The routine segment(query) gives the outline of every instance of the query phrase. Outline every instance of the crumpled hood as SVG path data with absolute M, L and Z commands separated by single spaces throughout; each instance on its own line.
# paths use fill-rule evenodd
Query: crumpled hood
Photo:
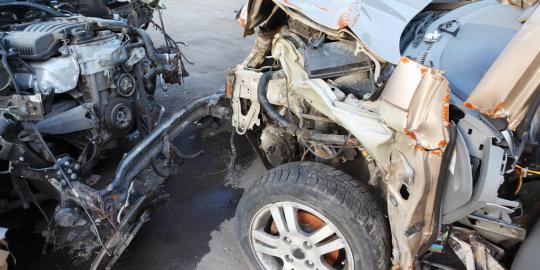
M 330 1 L 326 0 L 272 0 L 275 2 L 301 13 L 317 23 L 323 26 L 336 30 L 349 27 L 355 35 L 363 41 L 367 46 L 369 50 L 382 60 L 396 64 L 398 63 L 401 57 L 400 48 L 400 40 L 403 31 L 410 21 L 433 0 L 334 0 Z

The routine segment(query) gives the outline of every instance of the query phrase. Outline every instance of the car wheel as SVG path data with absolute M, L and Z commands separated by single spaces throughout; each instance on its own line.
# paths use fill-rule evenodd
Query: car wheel
M 244 252 L 252 265 L 264 270 L 285 269 L 352 269 L 388 269 L 389 255 L 389 241 L 388 226 L 383 214 L 372 196 L 365 187 L 348 175 L 329 166 L 316 163 L 298 162 L 283 165 L 273 169 L 256 181 L 244 195 L 237 209 L 237 233 Z

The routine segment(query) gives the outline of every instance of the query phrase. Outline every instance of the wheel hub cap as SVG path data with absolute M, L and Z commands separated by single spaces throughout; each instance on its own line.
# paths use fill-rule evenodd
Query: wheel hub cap
M 252 222 L 250 234 L 253 252 L 261 265 L 266 269 L 317 269 L 321 270 L 346 269 L 354 269 L 354 263 L 351 250 L 342 233 L 327 219 L 317 211 L 301 204 L 289 202 L 281 202 L 265 206 L 255 217 Z
M 299 248 L 295 248 L 292 252 L 293 257 L 299 260 L 301 260 L 305 259 L 306 255 L 305 255 L 304 251 L 303 251 Z

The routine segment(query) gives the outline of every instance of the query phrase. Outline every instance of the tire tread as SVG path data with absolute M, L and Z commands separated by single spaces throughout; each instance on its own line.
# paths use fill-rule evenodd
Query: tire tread
M 310 189 L 318 193 L 324 194 L 327 198 L 336 201 L 340 207 L 347 209 L 358 223 L 365 228 L 370 237 L 371 242 L 370 246 L 376 247 L 371 250 L 373 256 L 377 261 L 377 269 L 388 269 L 389 253 L 390 244 L 387 221 L 375 199 L 367 187 L 347 174 L 334 168 L 324 164 L 309 162 L 291 162 L 277 167 L 271 170 L 252 184 L 248 190 L 249 193 L 261 191 L 268 186 L 277 185 L 295 185 Z

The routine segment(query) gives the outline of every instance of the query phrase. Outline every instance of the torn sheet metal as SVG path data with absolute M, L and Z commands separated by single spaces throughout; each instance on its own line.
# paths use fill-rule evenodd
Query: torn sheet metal
M 448 82 L 442 75 L 441 71 L 426 67 L 404 57 L 390 79 L 381 96 L 379 105 L 381 117 L 387 125 L 396 131 L 395 140 L 391 146 L 390 163 L 386 179 L 387 185 L 388 214 L 391 226 L 394 251 L 393 262 L 403 269 L 411 269 L 417 254 L 430 238 L 435 225 L 435 201 L 444 152 L 449 140 L 449 112 L 450 90 Z
M 279 35 L 275 38 L 272 52 L 274 58 L 279 60 L 291 86 L 291 91 L 300 98 L 306 101 L 318 111 L 336 123 L 350 131 L 352 135 L 360 141 L 365 148 L 381 166 L 388 165 L 390 149 L 389 147 L 393 139 L 394 132 L 382 122 L 376 108 L 376 104 L 371 102 L 365 102 L 353 105 L 342 100 L 334 93 L 329 85 L 323 79 L 309 79 L 308 75 L 304 67 L 304 57 L 295 47 L 291 42 Z
M 232 119 L 232 126 L 235 127 L 237 133 L 242 135 L 252 128 L 256 125 L 259 126 L 260 124 L 259 114 L 261 110 L 261 105 L 257 102 L 252 102 L 244 113 L 242 109 L 241 99 L 244 98 L 257 101 L 257 82 L 261 75 L 262 74 L 241 69 L 237 69 L 232 71 L 234 78 L 234 82 L 227 82 L 227 88 L 231 88 L 230 92 L 232 93 L 231 102 L 234 113 Z
M 457 227 L 455 227 L 449 240 L 449 245 L 450 247 L 462 262 L 467 270 L 475 270 L 479 269 L 492 270 L 504 270 L 505 268 L 498 263 L 498 257 L 502 256 L 502 250 L 484 241 L 475 231 Z
M 426 67 L 406 58 L 402 58 L 401 62 L 388 82 L 386 87 L 383 92 L 381 98 L 383 102 L 381 111 L 381 115 L 387 124 L 394 129 L 403 132 L 416 142 L 416 149 L 436 152 L 439 151 L 447 145 L 447 128 L 449 125 L 449 113 L 450 91 L 448 81 L 442 76 L 442 72 L 438 70 Z
M 540 85 L 540 42 L 540 9 L 537 9 L 527 21 L 491 67 L 465 103 L 466 107 L 477 110 L 489 117 L 507 119 L 511 130 L 515 130 L 520 124 Z
M 400 47 L 400 41 L 402 33 L 409 22 L 432 1 L 430 0 L 366 0 L 362 1 L 354 0 L 343 0 L 335 1 L 315 0 L 311 1 L 295 0 L 273 0 L 277 3 L 303 14 L 312 20 L 328 28 L 337 30 L 349 27 L 367 46 L 379 59 L 393 63 L 398 63 L 401 56 Z
M 272 52 L 274 58 L 279 59 L 295 93 L 328 118 L 350 131 L 366 150 L 387 173 L 388 203 L 388 212 L 392 227 L 395 255 L 394 262 L 404 269 L 412 268 L 415 257 L 420 249 L 430 238 L 434 224 L 435 199 L 443 157 L 443 153 L 448 143 L 450 89 L 447 81 L 439 70 L 428 68 L 408 59 L 403 59 L 394 73 L 382 95 L 381 101 L 373 102 L 359 101 L 354 105 L 340 100 L 327 83 L 320 79 L 309 79 L 304 67 L 303 55 L 298 52 L 292 43 L 278 36 L 274 41 Z
M 233 81 L 228 80 L 227 85 L 230 85 L 231 89 L 232 90 L 228 91 L 232 93 L 231 102 L 233 108 L 232 125 L 236 130 L 237 133 L 242 135 L 256 126 L 260 126 L 259 114 L 261 110 L 257 95 L 257 87 L 262 73 L 243 69 L 241 65 L 239 67 L 231 71 L 233 76 Z M 273 104 L 283 105 L 281 101 L 286 99 L 284 91 L 276 91 L 276 89 L 285 89 L 285 80 L 271 80 L 268 84 L 268 99 Z M 253 101 L 244 108 L 242 108 L 242 99 Z

